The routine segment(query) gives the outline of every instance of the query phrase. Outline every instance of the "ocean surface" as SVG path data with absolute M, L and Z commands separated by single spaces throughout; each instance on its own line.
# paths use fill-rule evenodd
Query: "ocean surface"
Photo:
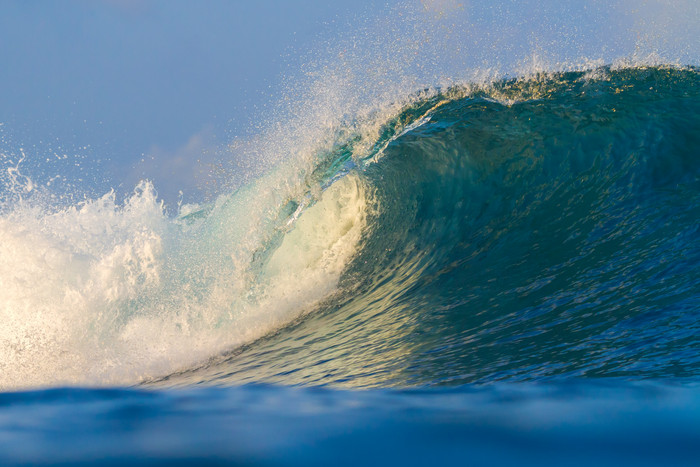
M 142 182 L 123 203 L 114 192 L 65 206 L 54 202 L 15 164 L 4 172 L 0 224 L 0 464 L 236 463 L 246 465 L 431 464 L 697 465 L 700 451 L 700 70 L 691 66 L 609 66 L 415 90 L 390 104 L 344 119 L 298 144 L 304 148 L 242 186 L 207 203 L 184 205 L 170 215 L 149 182 Z

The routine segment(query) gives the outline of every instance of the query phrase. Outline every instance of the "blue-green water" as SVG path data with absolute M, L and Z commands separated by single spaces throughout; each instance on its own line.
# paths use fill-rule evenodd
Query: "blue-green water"
M 503 381 L 539 381 L 560 378 L 618 377 L 634 379 L 695 378 L 700 370 L 700 347 L 696 336 L 700 314 L 699 182 L 700 166 L 700 79 L 696 70 L 652 69 L 606 71 L 604 80 L 579 73 L 549 76 L 546 80 L 502 82 L 487 90 L 456 90 L 419 102 L 396 117 L 403 127 L 422 117 L 422 125 L 391 139 L 376 162 L 361 161 L 353 172 L 372 193 L 371 212 L 356 255 L 341 275 L 340 289 L 307 318 L 184 377 L 228 382 L 257 381 L 302 384 L 339 384 L 352 387 L 397 386 L 436 386 Z
M 553 74 L 416 93 L 397 111 L 369 116 L 374 126 L 349 125 L 302 164 L 293 161 L 209 205 L 186 207 L 175 220 L 167 217 L 146 184 L 122 207 L 110 196 L 67 209 L 43 212 L 21 200 L 6 201 L 1 226 L 5 246 L 3 264 L 3 388 L 15 391 L 50 385 L 130 385 L 132 389 L 65 389 L 5 393 L 0 399 L 0 457 L 9 462 L 63 463 L 105 461 L 142 463 L 199 460 L 259 464 L 426 462 L 613 464 L 694 463 L 700 453 L 698 386 L 700 371 L 700 75 L 695 68 L 638 67 Z M 45 281 L 44 294 L 28 294 L 25 287 L 37 276 Z

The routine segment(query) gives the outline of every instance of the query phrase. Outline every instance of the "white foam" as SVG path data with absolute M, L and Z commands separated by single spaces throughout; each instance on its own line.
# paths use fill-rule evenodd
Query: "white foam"
M 220 198 L 209 215 L 192 225 L 168 218 L 149 183 L 142 183 L 123 205 L 116 202 L 114 194 L 51 213 L 23 205 L 0 218 L 0 368 L 2 389 L 65 384 L 128 384 L 173 371 L 260 336 L 298 316 L 334 291 L 344 268 L 354 253 L 366 221 L 367 199 L 361 181 L 351 174 L 331 185 L 312 207 L 306 209 L 261 266 L 256 264 L 265 246 L 285 222 L 274 214 L 280 205 L 280 193 L 267 183 L 277 184 L 274 175 L 232 195 Z

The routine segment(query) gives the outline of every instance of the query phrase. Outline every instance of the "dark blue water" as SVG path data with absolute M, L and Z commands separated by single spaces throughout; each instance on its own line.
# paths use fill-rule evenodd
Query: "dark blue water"
M 329 465 L 437 464 L 502 465 L 696 465 L 700 448 L 700 400 L 697 389 L 616 383 L 463 387 L 448 390 L 396 391 L 387 390 L 347 391 L 260 386 L 173 391 L 59 389 L 1 395 L 0 453 L 5 464 L 126 464 Z
M 143 370 L 133 387 L 116 389 L 54 389 L 0 394 L 0 459 L 8 463 L 172 463 L 309 464 L 458 463 L 463 464 L 696 465 L 700 454 L 700 339 L 700 75 L 695 68 L 640 67 L 556 74 L 420 94 L 383 125 L 372 143 L 352 134 L 321 154 L 295 195 L 278 200 L 268 235 L 252 255 L 245 277 L 255 284 L 246 298 L 226 302 L 230 315 L 275 301 L 277 308 L 292 308 L 312 272 L 335 286 L 330 292 L 302 303 L 302 310 L 257 338 L 237 343 L 173 371 Z M 161 288 L 157 300 L 141 297 L 117 303 L 120 342 L 156 306 L 182 303 L 161 298 L 171 289 Z M 209 262 L 177 279 L 199 303 L 223 283 L 208 279 Z M 196 232 L 220 235 L 221 212 L 216 205 L 182 217 L 181 222 Z M 27 358 L 26 341 L 16 338 L 8 368 L 16 375 L 36 378 L 42 365 Z M 211 325 L 212 336 L 238 329 L 218 315 Z M 354 248 L 336 279 L 332 272 L 347 244 Z M 194 325 L 193 315 L 176 315 L 178 331 Z M 81 370 L 56 357 L 65 379 Z M 298 275 L 293 282 L 278 279 L 285 267 Z M 203 254 L 200 246 L 191 257 L 229 259 Z M 309 257 L 325 266 L 310 270 Z M 120 367 L 99 354 L 95 359 Z M 362 232 L 348 244 L 347 235 Z

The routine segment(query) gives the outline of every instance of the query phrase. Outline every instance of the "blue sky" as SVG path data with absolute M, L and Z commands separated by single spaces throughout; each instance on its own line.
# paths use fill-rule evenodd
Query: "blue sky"
M 211 149 L 239 135 L 251 133 L 294 76 L 301 76 L 304 65 L 326 59 L 343 39 L 364 48 L 363 37 L 375 46 L 392 33 L 407 36 L 394 47 L 413 47 L 417 23 L 376 20 L 401 13 L 420 12 L 420 31 L 430 31 L 431 46 L 417 45 L 419 58 L 448 74 L 469 68 L 511 65 L 536 52 L 555 60 L 584 56 L 606 60 L 633 52 L 641 40 L 668 48 L 680 57 L 698 49 L 699 2 L 693 0 L 663 1 L 556 1 L 416 0 L 383 2 L 360 0 L 336 2 L 306 0 L 284 1 L 260 0 L 253 2 L 210 0 L 204 2 L 161 0 L 4 0 L 0 5 L 0 143 L 5 153 L 16 153 L 20 147 L 36 162 L 67 153 L 83 175 L 89 171 L 97 191 L 110 186 L 132 186 L 139 177 L 151 177 L 170 202 L 181 188 L 198 197 L 191 174 L 197 157 L 222 157 L 220 153 L 212 155 Z M 405 31 L 387 31 L 408 25 Z
M 321 30 L 333 28 L 333 22 L 363 11 L 370 2 L 275 1 L 265 0 L 253 2 L 211 1 L 206 2 L 133 0 L 93 1 L 10 1 L 0 4 L 0 81 L 0 122 L 8 144 L 24 147 L 28 157 L 40 157 L 45 153 L 82 153 L 83 158 L 103 160 L 101 169 L 110 172 L 116 180 L 131 177 L 131 166 L 145 156 L 156 154 L 162 158 L 186 151 L 192 152 L 250 126 L 255 110 L 274 94 L 285 69 L 295 65 L 295 58 L 311 46 Z M 158 174 L 143 173 L 151 178 Z

